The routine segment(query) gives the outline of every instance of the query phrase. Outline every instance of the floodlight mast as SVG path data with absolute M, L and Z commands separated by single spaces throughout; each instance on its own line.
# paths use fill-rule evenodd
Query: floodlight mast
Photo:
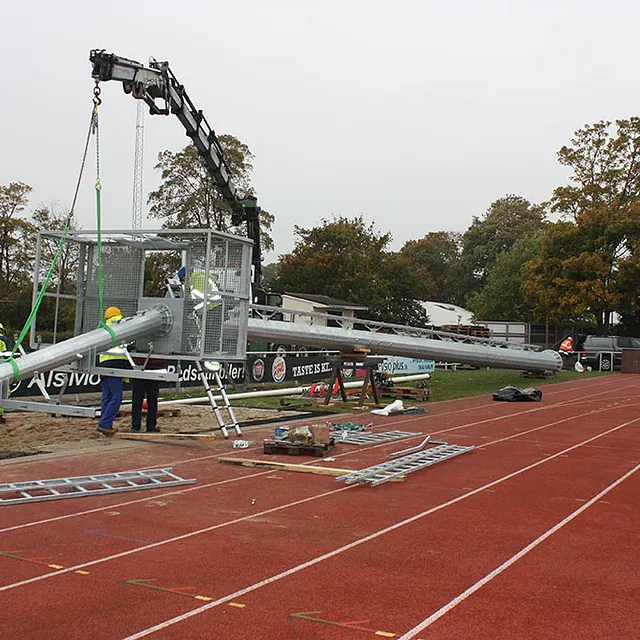
M 252 281 L 253 297 L 257 297 L 261 278 L 261 250 L 259 217 L 260 209 L 254 196 L 239 197 L 232 179 L 231 172 L 218 138 L 201 111 L 197 109 L 170 69 L 168 63 L 150 59 L 149 68 L 136 61 L 108 53 L 104 50 L 95 49 L 90 52 L 90 61 L 93 65 L 92 76 L 96 83 L 113 80 L 121 82 L 124 92 L 148 104 L 150 115 L 176 115 L 206 164 L 224 199 L 232 211 L 232 223 L 235 227 L 245 222 L 248 239 L 253 240 L 252 265 Z

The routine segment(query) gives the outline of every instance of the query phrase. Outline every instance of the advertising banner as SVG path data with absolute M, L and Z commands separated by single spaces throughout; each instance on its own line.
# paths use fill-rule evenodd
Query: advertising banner
M 222 363 L 220 373 L 223 384 L 230 387 L 247 384 L 277 384 L 295 381 L 311 381 L 328 380 L 332 370 L 332 360 L 317 356 L 303 356 L 289 357 L 277 355 L 270 355 L 264 357 L 252 356 L 247 359 L 247 363 Z M 53 396 L 63 391 L 68 394 L 100 393 L 100 377 L 97 373 L 50 371 L 40 375 L 40 379 L 48 393 Z M 173 374 L 180 365 L 180 387 L 189 388 L 201 385 L 196 366 L 192 361 L 167 361 L 166 370 Z M 21 381 L 12 391 L 12 397 L 36 396 L 41 394 L 34 378 Z M 160 382 L 162 388 L 174 388 L 176 383 Z M 206 371 L 207 379 L 212 381 L 213 374 Z M 347 378 L 354 373 L 345 371 L 343 375 Z M 130 387 L 125 383 L 125 391 Z
M 435 370 L 435 362 L 432 360 L 423 360 L 414 358 L 398 357 L 393 356 L 387 358 L 379 364 L 378 370 L 393 375 L 405 375 L 427 373 L 433 373 Z

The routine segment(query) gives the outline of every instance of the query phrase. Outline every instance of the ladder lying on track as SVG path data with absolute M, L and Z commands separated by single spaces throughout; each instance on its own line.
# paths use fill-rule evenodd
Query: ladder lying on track
M 170 468 L 148 470 L 112 473 L 74 477 L 0 484 L 0 505 L 10 505 L 46 501 L 92 495 L 106 494 L 196 483 L 196 479 L 184 479 L 172 473 Z
M 472 450 L 475 446 L 463 446 L 447 444 L 443 444 L 424 451 L 417 452 L 351 473 L 337 477 L 335 481 L 343 481 L 347 484 L 361 484 L 370 483 L 373 487 L 443 461 Z
M 358 445 L 367 445 L 384 443 L 412 437 L 421 436 L 422 433 L 398 431 L 399 430 L 377 433 L 371 433 L 348 431 L 332 431 L 335 443 L 351 444 Z

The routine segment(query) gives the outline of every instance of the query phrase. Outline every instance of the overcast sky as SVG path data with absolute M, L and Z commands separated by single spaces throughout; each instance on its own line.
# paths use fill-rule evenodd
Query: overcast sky
M 90 114 L 93 82 L 90 76 L 89 51 L 97 47 L 147 64 L 150 57 L 169 61 L 171 69 L 218 134 L 229 132 L 248 145 L 256 157 L 253 181 L 261 206 L 275 214 L 274 238 L 277 249 L 266 256 L 266 264 L 293 249 L 295 224 L 311 229 L 323 218 L 360 215 L 394 237 L 393 248 L 437 230 L 463 231 L 497 199 L 513 192 L 537 203 L 548 199 L 556 186 L 567 182 L 568 171 L 557 163 L 556 152 L 584 124 L 640 115 L 637 38 L 640 4 L 637 0 L 544 0 L 512 2 L 497 0 L 326 0 L 140 1 L 81 2 L 77 0 L 5 2 L 0 25 L 1 80 L 0 185 L 20 180 L 34 187 L 30 205 L 71 205 Z M 103 229 L 131 228 L 136 102 L 115 83 L 103 83 L 101 115 L 101 170 L 103 189 Z M 172 116 L 145 117 L 145 192 L 156 187 L 159 179 L 153 168 L 160 150 L 180 150 L 188 141 L 178 120 Z M 84 229 L 95 229 L 94 194 L 95 162 L 92 150 L 76 216 Z M 159 222 L 144 220 L 143 227 L 156 228 Z

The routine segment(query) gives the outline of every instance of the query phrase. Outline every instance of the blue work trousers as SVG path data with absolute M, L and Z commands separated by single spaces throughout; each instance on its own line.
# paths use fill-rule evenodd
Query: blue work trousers
M 123 379 L 118 377 L 101 376 L 102 401 L 101 402 L 101 416 L 99 422 L 99 427 L 108 429 L 112 428 L 114 420 L 121 405 L 123 393 Z

